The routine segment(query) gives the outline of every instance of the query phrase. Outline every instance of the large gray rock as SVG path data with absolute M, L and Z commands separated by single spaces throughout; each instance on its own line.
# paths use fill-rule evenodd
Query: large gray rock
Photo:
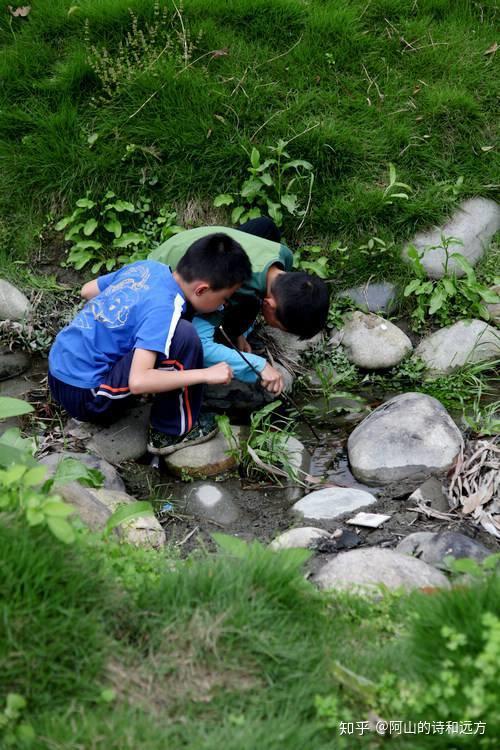
M 394 284 L 387 282 L 381 282 L 375 283 L 367 282 L 366 284 L 345 290 L 339 293 L 338 297 L 345 298 L 349 298 L 365 312 L 384 313 L 389 313 L 394 309 L 397 295 L 397 290 Z
M 405 333 L 395 325 L 372 313 L 366 314 L 359 311 L 355 312 L 346 316 L 346 321 L 341 333 L 341 343 L 349 360 L 358 366 L 368 369 L 375 369 L 388 368 L 396 365 L 413 350 L 411 341 Z
M 118 465 L 127 460 L 135 460 L 141 457 L 147 450 L 147 441 L 149 422 L 150 404 L 140 404 L 131 408 L 128 414 L 108 427 L 99 426 L 70 419 L 67 424 L 67 432 L 74 437 L 87 441 L 86 446 L 90 452 L 95 453 L 114 465 Z
M 348 456 L 352 472 L 358 480 L 370 485 L 389 485 L 404 480 L 408 488 L 414 489 L 427 478 L 445 473 L 453 466 L 462 446 L 462 436 L 455 424 L 439 401 L 432 397 L 418 393 L 405 393 L 391 399 L 373 411 L 351 434 L 348 440 Z
M 125 491 L 125 484 L 114 467 L 104 459 L 87 453 L 65 452 L 52 453 L 40 459 L 40 463 L 44 464 L 48 468 L 47 479 L 53 476 L 60 461 L 66 458 L 77 460 L 81 462 L 90 469 L 96 469 L 102 473 L 104 478 L 103 483 L 103 488 L 111 490 Z
M 449 588 L 449 584 L 444 574 L 427 564 L 415 558 L 404 555 L 389 549 L 377 548 L 367 548 L 340 553 L 324 565 L 315 576 L 314 580 L 320 588 L 330 590 L 352 590 L 357 593 L 376 593 L 380 585 L 392 589 Z
M 461 533 L 451 532 L 434 533 L 430 532 L 417 532 L 406 536 L 397 546 L 395 551 L 415 557 L 430 565 L 446 568 L 444 561 L 445 556 L 451 556 L 456 559 L 467 558 L 481 561 L 491 553 L 486 547 Z
M 359 508 L 368 506 L 376 502 L 376 498 L 370 493 L 360 490 L 348 488 L 328 488 L 313 492 L 301 499 L 292 506 L 292 511 L 304 518 L 315 520 L 330 520 L 338 517 L 346 513 L 351 513 Z
M 28 299 L 23 293 L 10 283 L 4 279 L 0 279 L 0 320 L 10 320 L 15 321 L 22 320 L 28 315 L 31 306 Z
M 2 381 L 13 378 L 25 372 L 30 366 L 30 356 L 24 352 L 12 352 L 8 350 L 0 350 L 0 381 Z
M 500 228 L 500 206 L 492 200 L 481 198 L 474 198 L 465 201 L 457 210 L 448 222 L 441 228 L 437 227 L 417 234 L 411 242 L 403 249 L 403 256 L 406 260 L 409 245 L 414 245 L 419 253 L 423 264 L 430 278 L 439 278 L 444 277 L 445 252 L 442 246 L 442 235 L 460 240 L 463 244 L 452 243 L 448 249 L 449 253 L 458 253 L 463 255 L 473 266 L 481 259 L 493 236 Z M 448 265 L 448 270 L 460 278 L 465 273 L 453 258 Z M 425 248 L 436 247 L 424 253 Z
M 420 358 L 426 365 L 431 374 L 448 374 L 468 363 L 470 364 L 495 360 L 500 356 L 500 333 L 494 328 L 481 320 L 472 320 L 470 321 L 460 321 L 450 326 L 439 330 L 423 339 L 414 352 L 414 356 Z
M 211 482 L 195 482 L 186 490 L 182 510 L 186 512 L 196 515 L 220 525 L 225 526 L 232 524 L 239 518 L 239 509 L 228 492 L 219 484 Z

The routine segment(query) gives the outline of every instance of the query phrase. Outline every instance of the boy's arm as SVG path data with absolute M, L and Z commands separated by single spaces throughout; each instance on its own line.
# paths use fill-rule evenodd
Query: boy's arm
M 263 387 L 271 393 L 278 394 L 283 390 L 284 384 L 282 374 L 270 365 L 263 357 L 250 353 L 244 353 L 245 358 L 260 374 L 259 378 L 237 351 L 214 341 L 215 328 L 207 319 L 195 315 L 192 322 L 200 338 L 203 348 L 204 362 L 207 366 L 223 361 L 230 365 L 234 377 L 242 382 L 253 383 L 260 379 Z
M 237 352 L 224 345 L 214 341 L 215 328 L 207 319 L 195 315 L 192 322 L 200 338 L 202 344 L 204 357 L 204 363 L 207 367 L 218 362 L 225 361 L 231 366 L 235 378 L 244 382 L 252 383 L 258 380 L 256 373 L 246 364 Z M 254 354 L 245 354 L 245 356 L 260 373 L 264 368 L 267 361 L 263 358 Z
M 232 370 L 226 362 L 220 362 L 212 367 L 204 369 L 195 369 L 176 372 L 159 371 L 155 367 L 157 353 L 149 350 L 141 349 L 135 349 L 129 376 L 129 386 L 131 393 L 137 395 L 149 393 L 161 393 L 203 383 L 210 384 L 228 384 L 232 379 Z
M 95 280 L 90 281 L 83 285 L 80 291 L 81 297 L 86 300 L 89 300 L 96 296 L 100 293 L 100 290 L 96 278 Z

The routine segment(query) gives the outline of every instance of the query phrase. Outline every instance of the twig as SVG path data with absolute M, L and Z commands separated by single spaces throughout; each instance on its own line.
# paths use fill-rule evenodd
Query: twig
M 299 225 L 297 231 L 299 231 L 302 227 L 305 221 L 305 219 L 309 210 L 312 194 L 312 189 L 314 181 L 314 175 L 312 172 L 310 175 L 310 180 L 308 200 L 307 203 L 302 220 Z
M 287 107 L 288 108 L 284 109 L 278 111 L 274 113 L 261 125 L 259 127 L 253 134 L 250 138 L 250 142 L 252 142 L 256 135 L 275 117 L 291 108 Z
M 178 542 L 176 546 L 181 546 L 185 544 L 193 535 L 195 533 L 199 530 L 199 526 L 195 526 L 184 538 L 184 539 L 179 542 Z
M 298 40 L 288 49 L 284 52 L 257 65 L 254 69 L 255 70 L 264 65 L 266 65 L 278 59 L 287 55 L 301 42 L 303 36 L 302 33 Z

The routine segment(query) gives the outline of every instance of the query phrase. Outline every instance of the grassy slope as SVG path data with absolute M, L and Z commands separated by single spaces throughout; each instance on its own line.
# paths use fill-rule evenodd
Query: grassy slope
M 304 551 L 275 553 L 253 544 L 242 557 L 220 554 L 170 564 L 167 571 L 163 555 L 100 544 L 97 548 L 82 542 L 67 548 L 45 531 L 31 530 L 4 519 L 0 527 L 0 567 L 3 582 L 0 597 L 0 707 L 9 691 L 23 694 L 29 706 L 23 718 L 35 727 L 37 750 L 71 750 L 106 747 L 110 750 L 162 750 L 166 747 L 240 750 L 273 749 L 381 747 L 376 737 L 349 737 L 346 745 L 337 735 L 338 720 L 363 721 L 368 709 L 348 691 L 342 693 L 332 676 L 333 659 L 377 681 L 387 669 L 407 678 L 435 679 L 436 665 L 451 655 L 439 630 L 445 623 L 467 634 L 469 655 L 481 650 L 480 614 L 488 610 L 500 615 L 497 576 L 487 586 L 437 595 L 382 599 L 376 603 L 345 596 L 326 597 L 305 581 L 299 567 Z M 315 696 L 337 696 L 338 707 L 332 728 L 327 728 L 316 717 Z M 426 738 L 425 747 L 456 748 L 452 738 Z M 459 707 L 455 716 L 435 712 L 415 719 L 463 719 Z M 111 706 L 103 701 L 101 690 L 112 687 L 117 695 Z M 412 735 L 391 747 L 416 748 Z M 409 626 L 407 614 L 418 608 L 421 620 Z M 468 737 L 464 745 L 471 748 L 477 739 Z
M 228 54 L 213 59 L 210 54 L 184 71 L 180 46 L 172 60 L 162 58 L 106 102 L 93 108 L 90 97 L 100 95 L 99 82 L 88 63 L 84 27 L 88 18 L 90 43 L 106 48 L 114 61 L 119 40 L 132 28 L 128 8 L 138 13 L 140 26 L 152 17 L 152 3 L 144 0 L 82 0 L 69 16 L 70 0 L 38 0 L 26 21 L 0 16 L 2 100 L 0 112 L 0 188 L 4 241 L 16 257 L 29 242 L 27 237 L 10 246 L 11 233 L 50 210 L 58 216 L 88 189 L 99 193 L 109 188 L 129 199 L 142 192 L 141 169 L 159 178 L 154 191 L 158 205 L 166 201 L 210 200 L 219 192 L 237 188 L 244 176 L 250 146 L 262 149 L 312 128 L 290 144 L 291 156 L 309 159 L 315 166 L 316 180 L 310 214 L 298 240 L 341 239 L 351 245 L 374 235 L 399 241 L 427 222 L 438 219 L 449 208 L 451 194 L 441 183 L 453 184 L 460 175 L 465 176 L 463 195 L 492 195 L 498 166 L 495 152 L 481 149 L 494 143 L 496 59 L 484 53 L 494 41 L 496 2 L 473 3 L 466 0 L 421 0 L 410 7 L 405 0 L 340 0 L 336 1 L 264 0 L 187 0 L 182 17 L 194 40 L 200 29 L 204 34 L 192 59 L 212 50 L 227 50 Z M 415 188 L 409 201 L 386 205 L 380 191 L 387 184 L 388 162 L 396 164 L 399 179 Z M 156 153 L 139 151 L 123 162 L 127 145 L 132 143 Z M 363 260 L 359 264 L 360 277 L 372 272 Z M 165 29 L 181 26 L 170 16 Z M 87 139 L 91 133 L 100 136 L 90 148 Z M 295 223 L 286 229 L 293 236 Z

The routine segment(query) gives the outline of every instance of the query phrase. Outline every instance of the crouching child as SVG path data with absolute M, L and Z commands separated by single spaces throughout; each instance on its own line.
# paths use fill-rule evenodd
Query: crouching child
M 57 335 L 49 355 L 49 385 L 52 397 L 76 419 L 101 424 L 109 424 L 121 417 L 135 395 L 153 394 L 148 449 L 153 454 L 166 455 L 186 446 L 204 442 L 218 432 L 214 416 L 200 413 L 203 384 L 228 384 L 233 376 L 231 367 L 224 361 L 203 369 L 203 351 L 199 337 L 190 320 L 195 312 L 205 314 L 223 307 L 232 294 L 252 275 L 250 261 L 240 244 L 221 232 L 194 242 L 174 271 L 164 264 L 150 260 L 136 262 L 86 283 L 80 293 L 87 303 L 68 326 Z

